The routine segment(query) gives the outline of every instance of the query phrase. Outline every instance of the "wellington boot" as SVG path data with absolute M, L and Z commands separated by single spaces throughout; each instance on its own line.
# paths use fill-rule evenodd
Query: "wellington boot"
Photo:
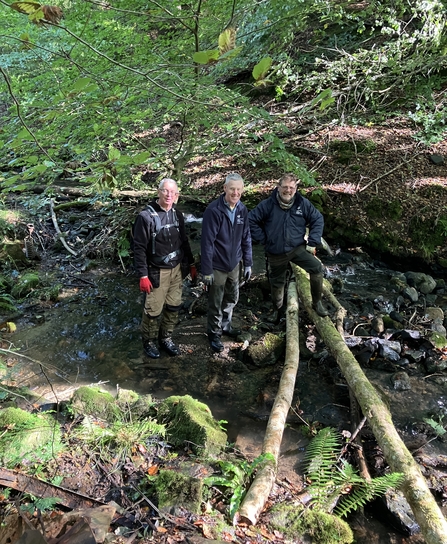
M 324 307 L 321 301 L 322 300 L 320 300 L 315 303 L 312 304 L 312 307 L 315 311 L 320 317 L 325 317 L 329 315 L 329 313 Z
M 320 317 L 325 317 L 329 315 L 329 313 L 324 307 L 321 301 L 323 290 L 323 274 L 310 274 L 310 284 L 312 299 L 312 307 L 315 311 Z

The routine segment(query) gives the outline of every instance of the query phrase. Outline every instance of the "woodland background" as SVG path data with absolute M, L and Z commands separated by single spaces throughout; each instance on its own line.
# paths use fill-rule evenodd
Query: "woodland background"
M 347 244 L 363 245 L 396 256 L 417 256 L 444 269 L 447 226 L 445 187 L 447 176 L 445 162 L 447 50 L 446 3 L 440 0 L 411 0 L 348 2 L 327 0 L 277 1 L 237 0 L 181 2 L 164 1 L 62 1 L 48 7 L 33 1 L 11 3 L 1 0 L 0 93 L 0 186 L 4 208 L 13 193 L 35 210 L 44 207 L 59 185 L 81 185 L 92 202 L 109 203 L 116 190 L 154 190 L 160 177 L 171 176 L 179 181 L 183 194 L 205 203 L 218 194 L 227 171 L 239 170 L 247 181 L 244 200 L 249 207 L 265 196 L 282 173 L 292 171 L 300 176 L 303 190 L 326 215 L 326 236 Z M 114 255 L 127 256 L 128 231 L 112 242 Z

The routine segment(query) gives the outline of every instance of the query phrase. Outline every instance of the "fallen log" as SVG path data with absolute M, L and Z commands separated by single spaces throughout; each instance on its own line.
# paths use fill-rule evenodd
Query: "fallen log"
M 28 493 L 41 498 L 58 498 L 58 503 L 71 509 L 78 508 L 89 508 L 106 504 L 97 500 L 39 479 L 35 477 L 23 474 L 17 471 L 0 467 L 0 485 L 6 487 L 12 488 L 19 491 Z
M 286 335 L 287 341 L 285 363 L 278 389 L 268 422 L 264 439 L 262 453 L 273 455 L 274 460 L 268 460 L 257 472 L 236 516 L 236 522 L 255 525 L 271 491 L 276 478 L 278 460 L 282 438 L 287 416 L 292 402 L 299 362 L 298 311 L 298 302 L 295 282 L 291 282 L 288 289 L 286 323 Z
M 297 266 L 292 265 L 297 281 L 297 289 L 301 303 L 314 321 L 319 332 L 328 349 L 336 359 L 343 374 L 358 401 L 360 406 L 389 465 L 393 471 L 403 473 L 404 481 L 401 489 L 405 496 L 411 508 L 425 538 L 427 544 L 447 544 L 447 523 L 424 478 L 419 467 L 397 432 L 393 424 L 391 414 L 374 387 L 369 381 L 355 358 L 346 345 L 344 340 L 328 317 L 321 318 L 312 310 L 309 282 L 307 274 Z

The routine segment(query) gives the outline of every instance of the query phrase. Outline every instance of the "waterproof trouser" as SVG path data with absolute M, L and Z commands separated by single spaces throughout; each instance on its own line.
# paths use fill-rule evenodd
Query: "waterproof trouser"
M 320 260 L 310 253 L 306 251 L 306 245 L 301 245 L 289 252 L 279 255 L 268 254 L 268 273 L 271 290 L 272 301 L 274 309 L 278 310 L 283 306 L 286 275 L 289 262 L 292 262 L 309 273 L 311 278 L 315 275 L 321 275 L 321 282 L 322 280 L 323 266 Z
M 222 330 L 230 330 L 233 310 L 238 301 L 239 297 L 240 265 L 238 264 L 231 272 L 224 272 L 217 270 L 213 270 L 214 278 L 214 283 L 209 287 L 208 296 L 207 330 L 208 334 L 215 336 L 222 336 Z

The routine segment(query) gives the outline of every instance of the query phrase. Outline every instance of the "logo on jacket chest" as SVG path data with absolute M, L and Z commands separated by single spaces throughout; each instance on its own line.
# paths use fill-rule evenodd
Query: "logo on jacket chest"
M 295 215 L 299 215 L 302 216 L 303 214 L 303 210 L 302 212 L 301 206 L 298 206 L 295 212 Z
M 236 224 L 240 225 L 244 224 L 244 220 L 242 216 L 241 215 L 237 215 L 236 218 Z

